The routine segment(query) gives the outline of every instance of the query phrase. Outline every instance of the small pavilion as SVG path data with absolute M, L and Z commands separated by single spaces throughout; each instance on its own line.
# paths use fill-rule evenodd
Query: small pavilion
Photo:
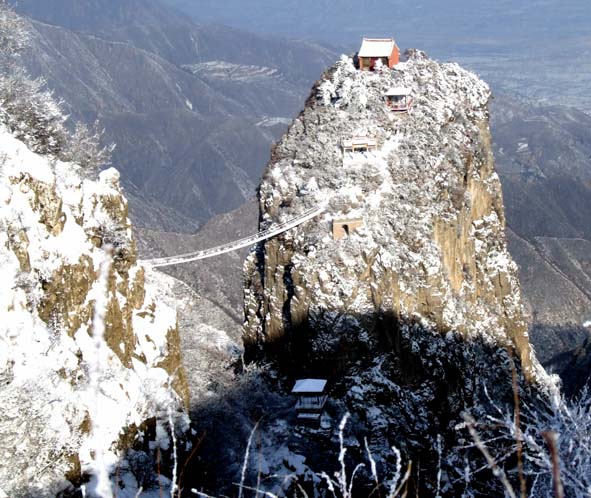
M 411 89 L 404 87 L 395 87 L 387 90 L 384 95 L 386 100 L 386 104 L 389 109 L 394 112 L 408 112 L 412 104 L 413 100 L 411 96 Z
M 299 397 L 295 407 L 297 415 L 297 420 L 302 422 L 319 423 L 323 409 L 328 397 L 325 391 L 327 383 L 327 379 L 312 379 L 310 378 L 297 380 L 294 387 L 291 392 Z
M 400 51 L 394 39 L 392 38 L 363 38 L 362 44 L 358 53 L 359 69 L 373 71 L 376 63 L 379 59 L 386 66 L 391 68 L 400 62 Z
M 344 140 L 343 143 L 343 148 L 344 152 L 349 152 L 353 153 L 358 152 L 367 152 L 375 150 L 377 147 L 377 143 L 375 139 L 369 138 L 365 136 L 355 136 L 350 139 Z

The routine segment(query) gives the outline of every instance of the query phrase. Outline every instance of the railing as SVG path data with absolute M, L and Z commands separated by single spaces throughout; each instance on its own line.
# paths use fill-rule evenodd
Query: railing
M 327 395 L 322 395 L 324 396 L 299 398 L 295 406 L 296 410 L 321 410 L 326 402 L 328 397 Z
M 293 228 L 319 215 L 325 211 L 326 207 L 324 205 L 307 210 L 300 215 L 292 219 L 247 237 L 214 247 L 208 249 L 174 256 L 144 260 L 141 262 L 154 267 L 162 267 L 187 263 L 216 256 L 243 248 L 273 237 Z

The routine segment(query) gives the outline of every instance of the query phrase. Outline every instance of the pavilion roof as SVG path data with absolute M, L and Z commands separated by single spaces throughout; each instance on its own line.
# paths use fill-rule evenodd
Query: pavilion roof
M 396 44 L 393 38 L 383 38 L 378 39 L 370 38 L 363 38 L 362 44 L 358 54 L 359 57 L 389 57 L 391 54 Z
M 386 96 L 407 96 L 411 94 L 412 90 L 408 88 L 404 87 L 395 87 L 387 90 L 385 93 Z
M 320 394 L 323 393 L 327 383 L 327 379 L 301 379 L 297 380 L 295 385 L 291 392 L 294 394 L 299 394 L 316 393 Z

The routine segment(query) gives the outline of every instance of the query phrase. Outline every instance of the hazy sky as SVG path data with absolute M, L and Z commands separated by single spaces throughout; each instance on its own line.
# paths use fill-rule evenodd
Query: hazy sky
M 164 0 L 191 13 L 198 22 L 223 22 L 253 31 L 290 36 L 303 36 L 339 44 L 351 45 L 364 35 L 395 35 L 402 47 L 421 46 L 436 53 L 446 53 L 450 51 L 491 50 L 507 51 L 521 48 L 531 50 L 537 46 L 561 43 L 565 40 L 582 42 L 585 37 L 587 46 L 591 48 L 591 0 L 421 0 L 417 1 L 395 0 L 224 0 L 222 9 L 218 0 Z

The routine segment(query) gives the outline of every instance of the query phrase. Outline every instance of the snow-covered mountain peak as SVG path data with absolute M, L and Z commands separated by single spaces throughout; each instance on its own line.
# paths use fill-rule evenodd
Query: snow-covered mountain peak
M 380 66 L 375 72 L 357 71 L 353 60 L 345 56 L 315 84 L 305 108 L 275 148 L 259 189 L 262 224 L 264 228 L 320 203 L 328 203 L 324 215 L 259 246 L 247 265 L 246 340 L 251 350 L 293 348 L 301 340 L 324 361 L 340 363 L 344 358 L 356 359 L 360 341 L 370 350 L 381 349 L 380 315 L 393 315 L 399 322 L 417 321 L 430 330 L 458 334 L 461 338 L 514 348 L 526 371 L 547 383 L 529 344 L 515 265 L 507 251 L 501 186 L 494 166 L 488 122 L 489 87 L 477 77 L 454 63 L 437 63 L 418 51 L 411 51 L 407 60 L 390 69 Z M 406 94 L 407 101 L 395 96 L 394 103 L 407 103 L 409 112 L 393 112 L 389 94 Z M 312 331 L 300 337 L 297 330 Z
M 255 247 L 245 265 L 245 358 L 273 364 L 283 385 L 292 386 L 295 379 L 320 378 L 328 380 L 328 399 L 319 434 L 310 430 L 306 444 L 291 443 L 312 468 L 326 462 L 326 442 L 321 430 L 335 426 L 332 419 L 348 412 L 355 421 L 351 445 L 367 446 L 387 474 L 395 472 L 390 453 L 394 441 L 408 460 L 420 463 L 420 495 L 438 495 L 441 461 L 433 451 L 445 441 L 448 462 L 444 486 L 448 496 L 460 496 L 464 462 L 461 448 L 454 446 L 467 411 L 481 417 L 514 409 L 513 372 L 524 403 L 532 405 L 557 394 L 556 381 L 541 368 L 529 343 L 516 268 L 507 250 L 501 186 L 494 165 L 488 119 L 489 86 L 456 64 L 437 63 L 418 51 L 408 51 L 406 62 L 368 72 L 357 70 L 354 60 L 344 56 L 317 81 L 303 110 L 274 149 L 259 188 L 260 228 L 269 228 L 317 205 L 327 206 L 320 216 Z

